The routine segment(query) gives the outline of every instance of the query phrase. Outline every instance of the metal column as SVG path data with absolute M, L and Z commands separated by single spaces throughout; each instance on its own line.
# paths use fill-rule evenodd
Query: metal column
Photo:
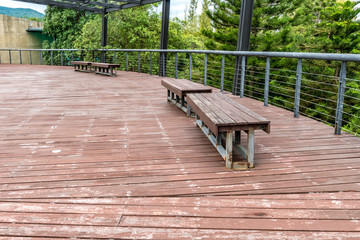
M 252 22 L 253 9 L 254 5 L 254 0 L 242 0 L 240 18 L 238 37 L 237 46 L 237 51 L 249 51 L 250 41 L 251 28 Z M 234 95 L 238 95 L 237 89 L 239 88 L 240 71 L 241 73 L 240 69 L 242 69 L 241 64 L 241 57 L 239 56 L 237 57 L 236 58 L 235 67 L 235 71 L 233 85 L 233 93 Z
M 162 11 L 162 19 L 161 32 L 161 36 L 160 49 L 167 49 L 168 47 L 168 40 L 169 28 L 170 0 L 163 0 Z M 166 75 L 166 62 L 167 53 L 160 53 L 159 73 L 160 77 Z
M 108 19 L 106 13 L 106 9 L 104 6 L 102 16 L 102 31 L 101 46 L 104 47 L 107 45 L 107 35 L 108 23 Z M 105 52 L 101 52 L 101 62 L 106 63 Z M 108 1 L 109 0 L 104 0 L 104 3 L 107 3 Z

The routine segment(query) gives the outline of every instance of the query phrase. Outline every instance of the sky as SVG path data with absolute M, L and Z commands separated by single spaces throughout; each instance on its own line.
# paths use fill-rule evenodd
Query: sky
M 33 9 L 41 13 L 43 13 L 47 6 L 39 4 L 34 4 L 16 1 L 10 0 L 1 0 L 0 2 L 0 6 L 15 8 L 28 8 Z M 184 14 L 187 4 L 189 7 L 190 0 L 171 0 L 171 2 L 170 13 L 171 17 L 178 17 L 182 19 L 184 18 Z M 198 7 L 198 11 L 201 11 L 201 1 L 199 1 Z M 161 5 L 160 7 L 160 12 L 161 10 Z

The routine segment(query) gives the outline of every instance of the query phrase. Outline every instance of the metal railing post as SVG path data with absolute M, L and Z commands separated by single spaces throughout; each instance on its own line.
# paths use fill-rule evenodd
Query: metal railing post
M 10 49 L 9 52 L 9 63 L 12 64 L 11 51 Z
M 22 64 L 22 51 L 20 49 L 19 52 L 20 64 Z
M 141 71 L 141 68 L 140 63 L 141 65 L 140 60 L 140 52 L 138 52 L 138 73 L 142 72 Z
M 189 61 L 189 80 L 192 80 L 192 55 L 190 52 Z
M 30 63 L 32 66 L 32 51 L 30 49 L 29 53 L 30 59 Z
M 71 60 L 72 62 L 74 58 L 73 51 L 71 51 Z
M 221 86 L 220 91 L 223 92 L 224 88 L 224 76 L 225 60 L 225 55 L 222 55 L 221 71 Z
M 50 53 L 51 57 L 51 65 L 53 65 L 53 51 L 51 49 Z
M 114 63 L 117 64 L 117 55 L 115 50 L 114 55 Z
M 336 135 L 340 135 L 341 134 L 342 120 L 343 111 L 344 99 L 346 83 L 346 63 L 344 60 L 341 65 L 340 75 L 338 91 L 337 104 L 336 114 L 335 123 L 335 133 Z
M 178 54 L 176 51 L 175 56 L 175 78 L 178 79 Z
M 40 65 L 43 65 L 43 58 L 42 60 L 43 57 L 42 50 L 40 50 Z
M 126 71 L 128 71 L 128 52 L 126 52 Z
M 302 59 L 298 59 L 297 71 L 296 78 L 295 98 L 294 107 L 294 117 L 297 118 L 299 117 L 299 113 L 300 99 L 301 83 L 302 73 Z
M 164 76 L 165 78 L 166 74 L 166 69 L 165 62 L 166 58 L 166 54 L 164 51 L 162 59 L 162 76 Z
M 270 59 L 271 58 L 267 57 L 266 62 L 265 76 L 265 80 L 264 97 L 264 106 L 268 107 L 269 90 L 270 73 Z
M 152 52 L 150 52 L 150 75 L 152 75 L 152 71 L 153 65 L 152 67 L 153 62 L 152 57 Z
M 63 63 L 63 51 L 61 49 L 61 66 L 65 65 Z
M 240 98 L 243 98 L 244 96 L 245 79 L 245 75 L 246 65 L 245 67 L 246 61 L 246 57 L 244 56 L 242 56 L 241 71 L 241 76 L 240 93 Z
M 204 65 L 204 85 L 207 86 L 207 55 L 205 52 Z

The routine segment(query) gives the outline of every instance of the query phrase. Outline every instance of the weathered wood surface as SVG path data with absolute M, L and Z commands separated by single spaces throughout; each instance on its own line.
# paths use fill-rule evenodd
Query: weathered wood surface
M 120 66 L 119 64 L 103 63 L 98 63 L 92 62 L 91 65 L 95 67 L 109 68 L 111 67 L 115 68 L 116 67 L 120 67 Z
M 91 65 L 91 62 L 83 61 L 71 61 L 70 63 L 73 65 L 89 65 L 87 66 Z
M 68 67 L 11 65 L 0 64 L 0 91 L 0 237 L 51 239 L 83 238 L 160 239 L 360 239 L 360 139 L 348 134 L 335 136 L 331 127 L 304 117 L 295 119 L 291 112 L 271 106 L 265 108 L 261 102 L 245 98 L 230 97 L 255 112 L 270 120 L 272 124 L 272 131 L 270 135 L 260 131 L 255 140 L 256 169 L 245 172 L 237 172 L 225 169 L 223 161 L 206 137 L 195 126 L 194 119 L 186 118 L 183 113 L 165 101 L 166 91 L 160 84 L 162 78 L 145 74 L 119 72 L 119 77 L 104 81 L 97 75 L 77 73 Z
M 212 92 L 212 88 L 207 86 L 184 79 L 163 78 L 161 81 L 162 86 L 169 90 L 181 98 L 182 97 L 186 96 L 187 93 L 206 92 Z
M 228 97 L 221 93 L 206 94 L 202 93 L 191 93 L 193 94 L 188 94 L 187 99 L 190 104 L 191 108 L 194 110 L 213 132 L 217 135 L 218 132 L 224 132 L 230 130 L 242 130 L 250 128 L 257 129 L 261 128 L 269 133 L 270 131 L 270 121 L 258 114 L 245 107 Z

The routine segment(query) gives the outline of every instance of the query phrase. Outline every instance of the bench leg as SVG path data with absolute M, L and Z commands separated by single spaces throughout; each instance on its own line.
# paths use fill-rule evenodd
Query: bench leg
M 191 108 L 190 104 L 187 104 L 187 117 L 191 117 Z
M 233 165 L 233 158 L 232 154 L 233 146 L 233 135 L 232 131 L 228 131 L 226 134 L 226 154 L 225 158 L 226 164 L 226 168 L 231 169 L 232 169 Z
M 249 131 L 248 129 L 248 134 L 247 139 L 248 143 L 247 150 L 247 160 L 249 164 L 249 167 L 252 168 L 254 167 L 254 129 L 250 129 Z

